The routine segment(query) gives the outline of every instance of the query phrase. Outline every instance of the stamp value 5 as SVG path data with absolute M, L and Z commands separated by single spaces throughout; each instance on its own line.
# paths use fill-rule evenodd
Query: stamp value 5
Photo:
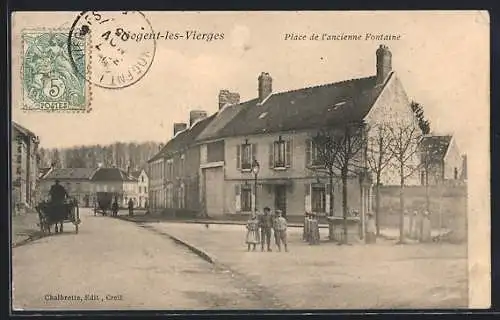
M 80 70 L 90 71 L 90 60 L 88 56 L 88 43 L 83 39 L 79 41 L 74 40 L 69 44 L 69 30 L 49 29 L 43 30 L 22 30 L 22 65 L 21 74 L 23 94 L 23 110 L 54 112 L 83 112 L 90 111 L 91 97 L 91 89 L 90 85 L 71 62 L 68 50 L 68 43 L 72 48 L 74 62 Z

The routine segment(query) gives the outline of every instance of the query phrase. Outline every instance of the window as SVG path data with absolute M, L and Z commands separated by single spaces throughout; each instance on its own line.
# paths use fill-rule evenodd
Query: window
M 185 157 L 184 153 L 182 156 L 181 154 L 180 161 L 180 174 L 178 175 L 183 176 L 184 174 L 185 158 Z
M 143 192 L 141 191 L 142 189 L 141 185 L 140 187 L 139 185 L 139 193 Z
M 241 211 L 245 212 L 249 212 L 252 211 L 252 189 L 250 185 L 242 185 L 241 188 L 241 195 L 240 193 L 241 199 Z
M 174 177 L 173 164 L 171 160 L 170 159 L 167 163 L 167 179 L 172 180 L 173 180 Z
M 269 155 L 270 155 L 269 163 L 271 168 L 279 169 L 283 169 L 291 166 L 291 152 L 292 150 L 291 145 L 291 141 L 282 140 L 281 135 L 278 140 L 274 142 L 270 145 Z
M 312 211 L 318 213 L 325 213 L 326 211 L 326 188 L 324 184 L 313 184 L 314 185 L 311 185 L 312 200 L 311 198 Z
M 286 146 L 284 141 L 278 141 L 274 142 L 274 167 L 277 168 L 285 168 L 285 162 Z
M 147 193 L 147 187 L 144 187 L 144 193 Z
M 242 170 L 245 171 L 250 171 L 252 167 L 253 160 L 256 159 L 257 153 L 257 149 L 256 144 L 251 144 L 246 141 L 245 143 L 237 146 L 237 154 L 236 156 L 237 168 Z
M 20 155 L 18 155 L 16 160 L 18 164 L 19 162 L 19 164 L 22 163 L 22 156 Z
M 323 162 L 321 158 L 320 150 L 317 146 L 312 139 L 306 141 L 306 155 L 307 159 L 306 160 L 308 165 L 311 166 L 322 166 Z
M 141 176 L 141 182 L 144 182 L 144 176 Z
M 184 184 L 181 184 L 178 190 L 178 207 L 182 209 L 183 208 L 185 207 L 185 189 Z

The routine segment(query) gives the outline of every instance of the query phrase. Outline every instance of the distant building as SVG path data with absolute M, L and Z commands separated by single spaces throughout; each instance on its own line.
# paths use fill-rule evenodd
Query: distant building
M 56 180 L 59 180 L 60 184 L 64 187 L 70 196 L 78 200 L 80 206 L 88 207 L 92 207 L 94 203 L 94 197 L 91 180 L 90 179 L 96 170 L 95 168 L 49 168 L 49 169 L 40 180 L 40 190 L 42 197 L 48 200 L 51 186 L 54 185 Z
M 465 167 L 466 159 L 460 152 L 453 136 L 451 135 L 427 135 L 422 141 L 423 154 L 422 156 L 423 168 L 420 173 L 421 177 L 421 184 L 426 185 L 426 171 L 428 175 L 428 183 L 432 185 L 444 183 L 452 181 L 466 180 L 466 171 Z
M 137 180 L 138 190 L 138 207 L 142 208 L 146 208 L 147 205 L 148 207 L 148 195 L 149 181 L 148 176 L 145 170 L 143 169 L 141 170 L 131 172 L 131 176 L 135 179 Z
M 39 148 L 39 139 L 36 134 L 20 125 L 12 121 L 11 143 L 12 143 L 11 161 L 12 175 L 12 201 L 14 213 L 29 208 L 33 208 L 38 200 L 37 185 L 39 175 L 38 171 L 39 161 L 38 146 Z
M 127 171 L 114 167 L 116 168 L 98 168 L 90 178 L 93 193 L 96 194 L 100 192 L 113 193 L 113 201 L 115 197 L 118 199 L 118 203 L 123 207 L 127 207 L 129 199 L 132 199 L 135 207 L 137 207 L 138 201 L 138 189 L 137 180 L 127 173 Z

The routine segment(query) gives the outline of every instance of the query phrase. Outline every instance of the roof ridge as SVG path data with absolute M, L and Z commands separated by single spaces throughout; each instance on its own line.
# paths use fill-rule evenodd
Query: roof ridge
M 374 78 L 377 76 L 366 76 L 364 77 L 354 78 L 346 80 L 321 84 L 307 87 L 300 88 L 284 91 L 279 92 L 275 92 L 272 94 L 277 95 L 288 93 L 291 93 L 299 91 L 308 89 L 312 89 L 341 84 L 349 82 L 359 81 L 365 79 Z

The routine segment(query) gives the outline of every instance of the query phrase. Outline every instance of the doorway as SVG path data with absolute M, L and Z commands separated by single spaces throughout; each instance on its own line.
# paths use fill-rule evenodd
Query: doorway
M 286 192 L 287 190 L 285 185 L 276 185 L 275 188 L 275 209 L 278 209 L 282 211 L 283 218 L 284 216 L 285 218 L 287 213 L 286 210 Z

